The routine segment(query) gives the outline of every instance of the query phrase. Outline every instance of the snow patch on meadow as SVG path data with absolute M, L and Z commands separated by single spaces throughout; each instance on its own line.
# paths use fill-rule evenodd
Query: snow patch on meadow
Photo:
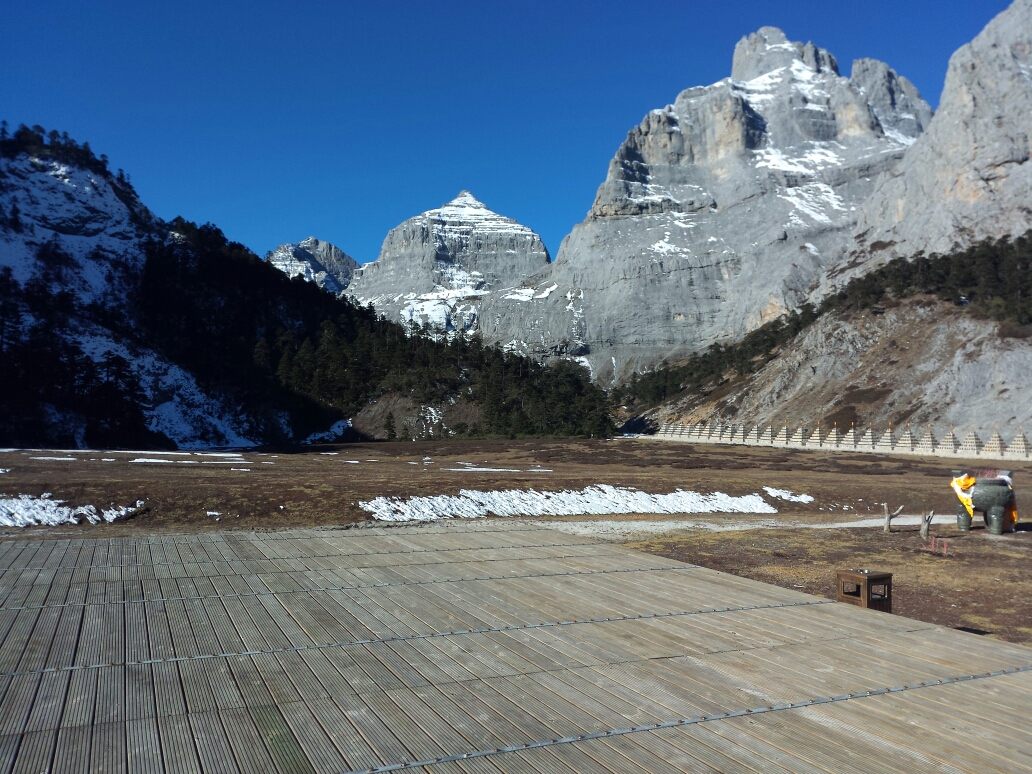
M 0 527 L 22 527 L 44 525 L 78 524 L 81 518 L 92 524 L 96 524 L 102 521 L 110 523 L 134 513 L 144 505 L 144 500 L 139 500 L 132 506 L 124 506 L 98 510 L 92 504 L 73 508 L 64 505 L 65 500 L 53 500 L 48 492 L 39 497 L 24 494 L 14 498 L 0 497 Z
M 791 491 L 764 486 L 763 489 L 771 497 L 790 502 L 805 503 L 810 503 L 814 501 L 813 497 L 807 494 L 796 495 Z
M 507 517 L 637 514 L 736 513 L 778 513 L 758 494 L 735 497 L 719 492 L 701 494 L 693 491 L 677 490 L 668 494 L 653 494 L 630 488 L 597 485 L 578 491 L 539 492 L 534 490 L 507 490 L 495 491 L 461 490 L 458 496 L 445 495 L 402 499 L 381 497 L 359 503 L 360 507 L 373 515 L 376 520 L 397 522 L 414 521 L 431 521 L 443 518 L 481 518 L 491 515 Z

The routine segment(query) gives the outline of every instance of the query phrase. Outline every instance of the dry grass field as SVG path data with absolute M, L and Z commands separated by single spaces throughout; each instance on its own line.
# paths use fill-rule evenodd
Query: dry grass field
M 963 536 L 951 524 L 935 524 L 936 554 L 910 525 L 886 535 L 880 527 L 815 529 L 807 527 L 879 517 L 882 501 L 913 514 L 930 511 L 953 515 L 956 505 L 949 484 L 950 460 L 673 444 L 629 439 L 607 441 L 542 441 L 402 442 L 320 447 L 302 453 L 279 451 L 245 452 L 237 457 L 156 455 L 144 452 L 0 451 L 0 492 L 7 497 L 48 493 L 70 505 L 127 505 L 142 499 L 145 506 L 129 520 L 110 524 L 0 529 L 0 540 L 21 537 L 113 536 L 155 532 L 361 526 L 370 517 L 357 503 L 381 496 L 403 497 L 457 493 L 463 489 L 578 489 L 599 484 L 638 488 L 653 493 L 667 493 L 679 488 L 739 496 L 774 487 L 814 496 L 812 504 L 767 500 L 779 510 L 776 516 L 731 515 L 591 517 L 588 533 L 600 522 L 648 522 L 655 529 L 637 535 L 633 528 L 615 537 L 637 549 L 824 596 L 833 595 L 835 570 L 863 566 L 895 573 L 895 611 L 925 621 L 976 630 L 1014 642 L 1032 643 L 1032 582 L 1028 570 L 1032 549 L 1032 531 L 994 538 L 979 527 Z M 1014 465 L 1019 511 L 1032 505 L 1032 465 Z M 697 524 L 694 528 L 661 531 L 687 517 Z M 567 517 L 563 529 L 587 517 Z M 943 557 L 941 537 L 950 541 Z M 754 524 L 763 528 L 725 530 Z

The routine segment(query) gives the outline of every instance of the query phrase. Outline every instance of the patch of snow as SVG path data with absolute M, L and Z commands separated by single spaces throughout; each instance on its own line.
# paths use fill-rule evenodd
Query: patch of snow
M 78 461 L 78 458 L 70 457 L 42 456 L 38 456 L 36 457 L 29 457 L 33 460 L 52 461 Z
M 836 167 L 842 165 L 842 159 L 833 151 L 829 148 L 824 146 L 815 146 L 800 156 L 792 157 L 787 157 L 781 149 L 769 147 L 754 151 L 755 161 L 756 168 L 763 168 L 805 175 L 811 175 L 827 167 Z
M 843 201 L 828 184 L 821 183 L 811 183 L 806 185 L 784 189 L 784 193 L 778 193 L 779 197 L 791 203 L 796 209 L 809 217 L 816 222 L 829 225 L 833 222 L 827 213 L 828 209 L 845 212 L 846 208 Z
M 630 488 L 597 485 L 578 491 L 540 492 L 533 490 L 508 490 L 496 491 L 462 490 L 458 496 L 414 497 L 406 499 L 380 497 L 370 501 L 362 501 L 358 505 L 379 520 L 400 522 L 407 521 L 430 521 L 442 518 L 482 518 L 492 514 L 498 516 L 560 516 L 585 514 L 602 515 L 639 513 L 648 514 L 685 513 L 778 513 L 757 494 L 735 497 L 721 493 L 703 494 L 679 489 L 669 494 L 653 494 Z
M 519 469 L 509 469 L 485 467 L 463 467 L 459 468 L 445 468 L 444 471 L 461 472 L 510 472 L 514 473 L 523 472 Z
M 51 499 L 50 492 L 38 497 L 23 494 L 15 498 L 0 498 L 0 526 L 8 527 L 47 526 L 55 526 L 63 524 L 78 524 L 81 518 L 94 525 L 102 521 L 109 523 L 136 512 L 145 502 L 139 499 L 134 506 L 124 506 L 98 510 L 92 504 L 73 508 L 62 505 L 66 501 Z
M 532 288 L 515 288 L 503 296 L 504 299 L 522 301 L 529 301 L 533 299 L 535 290 Z
M 789 490 L 778 489 L 772 487 L 764 486 L 763 489 L 769 496 L 789 502 L 806 503 L 810 503 L 814 501 L 813 497 L 807 494 L 796 495 Z
M 307 444 L 326 443 L 338 440 L 351 426 L 350 421 L 342 419 L 333 424 L 330 428 L 325 431 L 314 433 L 307 437 L 302 443 Z
M 533 296 L 535 300 L 539 299 L 543 299 L 547 298 L 550 294 L 558 288 L 558 284 L 553 284 L 546 288 L 538 294 Z

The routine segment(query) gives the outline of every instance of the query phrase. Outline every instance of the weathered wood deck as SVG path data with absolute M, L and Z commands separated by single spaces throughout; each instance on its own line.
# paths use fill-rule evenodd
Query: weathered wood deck
M 223 533 L 118 539 L 16 540 L 0 543 L 0 772 L 344 772 L 407 764 L 434 772 L 901 772 L 1012 772 L 1032 770 L 1032 650 L 846 605 L 556 532 L 503 521 L 378 530 Z

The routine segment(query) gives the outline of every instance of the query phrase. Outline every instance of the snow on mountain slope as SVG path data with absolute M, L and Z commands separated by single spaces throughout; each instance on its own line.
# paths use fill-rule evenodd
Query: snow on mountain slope
M 99 364 L 111 356 L 122 357 L 128 362 L 145 398 L 144 408 L 148 429 L 162 433 L 182 449 L 201 449 L 215 447 L 242 447 L 259 445 L 261 438 L 246 416 L 233 412 L 221 401 L 205 392 L 190 373 L 150 349 L 125 340 L 96 325 L 85 324 L 73 335 L 73 339 L 90 358 Z
M 280 245 L 265 257 L 268 262 L 291 277 L 300 276 L 309 281 L 314 282 L 327 291 L 338 294 L 347 288 L 359 266 L 355 260 L 335 246 L 310 236 L 301 242 Z
M 188 372 L 147 347 L 90 319 L 84 311 L 92 303 L 108 314 L 122 312 L 121 319 L 128 321 L 129 301 L 145 261 L 144 242 L 149 239 L 175 238 L 141 202 L 126 180 L 77 165 L 20 153 L 12 158 L 0 156 L 0 269 L 7 268 L 20 287 L 35 279 L 46 279 L 50 292 L 71 291 L 77 309 L 57 333 L 99 365 L 112 355 L 124 358 L 138 381 L 146 403 L 142 406 L 149 430 L 161 432 L 182 448 L 253 445 L 259 441 L 247 418 L 237 415 L 218 398 L 205 392 Z M 82 439 L 81 418 L 56 412 L 50 412 L 54 423 L 66 423 L 65 433 Z M 26 329 L 35 321 L 30 314 L 23 314 L 19 327 Z
M 480 331 L 489 341 L 498 341 L 491 333 L 492 325 L 501 324 L 506 330 L 516 322 L 506 297 L 521 287 L 531 275 L 547 268 L 550 257 L 539 236 L 528 227 L 492 211 L 467 191 L 462 191 L 456 198 L 441 207 L 430 210 L 400 224 L 387 235 L 378 259 L 360 269 L 348 291 L 362 303 L 370 303 L 390 316 L 416 326 L 425 324 L 447 331 Z
M 118 290 L 125 275 L 142 267 L 141 241 L 151 232 L 146 224 L 157 221 L 139 201 L 130 187 L 86 169 L 51 160 L 42 160 L 22 154 L 12 159 L 0 157 L 0 207 L 10 220 L 11 212 L 17 212 L 18 225 L 0 229 L 0 267 L 10 267 L 15 280 L 22 284 L 40 271 L 47 270 L 83 302 L 93 301 L 109 290 Z M 47 266 L 38 259 L 41 247 L 53 245 L 72 260 L 57 259 L 56 265 Z

